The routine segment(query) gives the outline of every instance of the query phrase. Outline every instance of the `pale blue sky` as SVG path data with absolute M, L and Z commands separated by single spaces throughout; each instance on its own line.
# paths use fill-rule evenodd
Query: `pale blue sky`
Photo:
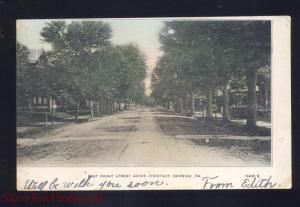
M 142 51 L 146 55 L 148 68 L 148 74 L 145 81 L 145 85 L 147 90 L 146 93 L 149 94 L 150 90 L 150 81 L 151 73 L 155 65 L 158 58 L 161 54 L 159 41 L 158 37 L 160 31 L 163 26 L 163 21 L 156 19 L 114 19 L 102 19 L 102 21 L 108 22 L 111 26 L 113 31 L 112 44 L 118 44 L 135 43 Z M 49 45 L 41 41 L 40 33 L 46 22 L 52 21 L 50 20 L 17 20 L 17 40 L 21 43 L 25 45 L 29 48 L 39 48 L 50 49 Z M 66 20 L 68 23 L 76 20 Z

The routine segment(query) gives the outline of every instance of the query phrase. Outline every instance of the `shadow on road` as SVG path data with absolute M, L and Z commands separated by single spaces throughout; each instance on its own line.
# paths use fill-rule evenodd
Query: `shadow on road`
M 243 126 L 234 125 L 230 122 L 225 123 L 219 120 L 197 120 L 177 114 L 169 112 L 161 112 L 155 111 L 155 119 L 165 135 L 171 135 L 179 142 L 185 142 L 184 140 L 188 141 L 187 143 L 199 145 L 205 147 L 213 148 L 216 150 L 220 149 L 233 156 L 245 160 L 255 157 L 268 163 L 271 161 L 271 141 L 270 136 L 264 136 L 269 133 L 263 133 L 259 136 L 252 136 L 247 131 L 243 130 Z M 225 136 L 218 136 L 223 135 Z

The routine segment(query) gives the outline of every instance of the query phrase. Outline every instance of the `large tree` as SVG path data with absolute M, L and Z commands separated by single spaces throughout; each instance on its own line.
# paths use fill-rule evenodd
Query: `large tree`
M 173 61 L 176 65 L 178 77 L 186 86 L 188 89 L 189 96 L 191 99 L 191 112 L 194 113 L 194 98 L 196 93 L 200 92 L 206 94 L 207 100 L 207 115 L 210 119 L 212 115 L 212 90 L 215 85 L 214 80 L 214 61 L 215 57 L 213 53 L 213 50 L 210 39 L 211 32 L 205 22 L 200 22 L 196 21 L 192 22 L 178 21 L 166 22 L 166 25 L 162 32 L 161 39 L 163 46 L 162 47 L 166 54 L 171 54 Z
M 29 51 L 27 47 L 17 42 L 16 47 L 16 68 L 17 70 L 16 75 L 17 81 L 16 80 L 17 98 L 17 106 L 26 106 L 30 104 L 30 100 L 32 95 L 32 89 L 33 91 L 32 83 L 30 75 L 31 75 L 30 72 L 29 67 L 30 69 L 28 58 Z
M 223 119 L 228 120 L 228 84 L 233 81 L 245 79 L 248 91 L 247 105 L 248 104 L 247 126 L 252 129 L 256 124 L 256 82 L 256 71 L 260 68 L 270 64 L 270 22 L 266 21 L 234 21 L 230 22 L 226 21 L 173 21 L 166 22 L 162 32 L 161 38 L 162 48 L 165 54 L 170 57 L 169 66 L 174 71 L 168 75 L 173 78 L 173 73 L 177 74 L 178 80 L 182 80 L 186 84 L 190 86 L 190 92 L 201 91 L 206 94 L 207 116 L 211 118 L 212 108 L 212 93 L 215 87 L 222 87 L 223 91 Z
M 63 21 L 53 21 L 48 23 L 41 33 L 44 41 L 50 43 L 56 56 L 57 63 L 54 65 L 64 71 L 61 77 L 67 86 L 68 90 L 67 90 L 76 103 L 76 110 L 75 117 L 78 118 L 79 105 L 82 98 L 90 96 L 91 92 L 86 90 L 85 84 L 90 76 L 91 64 L 90 58 L 94 52 L 102 50 L 110 44 L 111 30 L 108 24 L 102 22 L 86 21 L 74 22 L 67 24 Z
M 131 44 L 119 46 L 114 46 L 110 43 L 111 29 L 107 23 L 96 21 L 86 21 L 74 22 L 67 24 L 62 21 L 54 21 L 49 23 L 43 30 L 41 34 L 46 42 L 50 43 L 53 49 L 51 59 L 51 63 L 55 69 L 60 75 L 58 78 L 60 83 L 64 83 L 63 97 L 67 97 L 69 100 L 73 99 L 76 104 L 76 119 L 78 115 L 79 105 L 82 100 L 89 100 L 90 103 L 91 115 L 94 116 L 94 108 L 96 108 L 96 114 L 106 113 L 110 113 L 116 110 L 116 105 L 118 102 L 120 108 L 121 101 L 128 103 L 131 101 L 142 100 L 144 92 L 143 82 L 146 70 L 145 57 L 137 47 Z M 56 96 L 62 89 L 56 91 Z
M 143 100 L 144 92 L 144 83 L 143 83 L 146 73 L 146 67 L 145 58 L 144 54 L 140 51 L 138 47 L 132 44 L 127 45 L 117 46 L 116 49 L 120 51 L 121 57 L 125 62 L 122 68 L 119 69 L 120 74 L 119 76 L 120 80 L 120 84 L 118 97 L 126 102 L 135 101 L 141 102 Z
M 248 90 L 247 104 L 248 108 L 247 125 L 248 129 L 252 129 L 256 127 L 257 113 L 256 87 L 257 85 L 257 70 L 270 64 L 271 52 L 271 27 L 269 21 L 253 21 L 249 22 L 244 22 L 242 27 L 238 28 L 237 31 L 240 35 L 236 37 L 239 44 L 238 50 L 240 55 L 237 58 L 239 59 L 240 67 L 245 70 L 247 88 Z

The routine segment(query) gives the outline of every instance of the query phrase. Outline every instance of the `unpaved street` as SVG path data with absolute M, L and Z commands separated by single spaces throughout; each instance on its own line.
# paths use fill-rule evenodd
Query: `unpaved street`
M 251 166 L 269 165 L 271 160 L 270 145 L 270 137 L 252 137 L 240 136 L 220 128 L 186 117 L 152 108 L 138 108 L 99 118 L 91 122 L 79 124 L 73 124 L 63 128 L 58 129 L 46 135 L 39 137 L 29 139 L 21 138 L 17 140 L 17 159 L 18 165 L 42 166 Z

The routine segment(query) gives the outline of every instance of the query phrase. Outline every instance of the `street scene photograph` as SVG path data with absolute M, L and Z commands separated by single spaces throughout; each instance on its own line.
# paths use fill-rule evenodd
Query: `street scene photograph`
M 16 27 L 16 112 L 17 166 L 88 166 L 111 167 L 223 167 L 272 166 L 272 123 L 271 54 L 272 50 L 271 20 L 217 20 L 162 18 L 147 18 L 137 19 L 128 19 L 53 19 L 17 20 Z

